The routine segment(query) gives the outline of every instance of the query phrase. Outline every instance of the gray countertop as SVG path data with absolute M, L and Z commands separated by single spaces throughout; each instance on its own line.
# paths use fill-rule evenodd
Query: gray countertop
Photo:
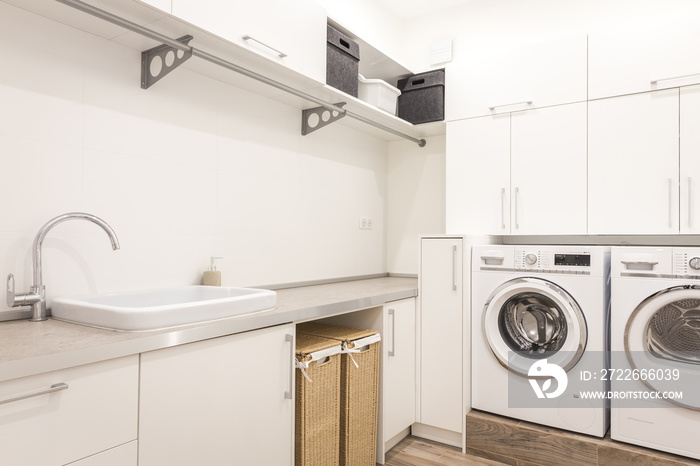
M 13 321 L 0 323 L 0 381 L 12 379 L 36 374 L 164 348 L 286 323 L 301 322 L 382 305 L 386 302 L 417 296 L 417 278 L 383 277 L 277 290 L 277 307 L 273 310 L 206 323 L 196 324 L 168 329 L 140 332 L 119 332 L 68 323 L 49 318 L 46 322 Z

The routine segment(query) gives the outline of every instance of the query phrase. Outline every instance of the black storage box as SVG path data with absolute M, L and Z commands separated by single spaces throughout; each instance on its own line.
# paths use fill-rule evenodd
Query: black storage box
M 399 80 L 397 86 L 402 93 L 398 98 L 398 117 L 414 124 L 417 124 L 444 120 L 444 100 L 445 78 L 444 70 L 438 70 L 429 72 L 418 74 L 411 77 Z
M 354 97 L 358 97 L 358 74 L 360 54 L 359 51 L 359 44 L 328 24 L 327 29 L 327 42 L 326 83 L 331 86 L 344 92 Z

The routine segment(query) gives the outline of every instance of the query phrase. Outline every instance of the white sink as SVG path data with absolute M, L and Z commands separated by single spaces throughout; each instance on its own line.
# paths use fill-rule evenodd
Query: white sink
M 51 312 L 54 318 L 71 322 L 122 331 L 143 331 L 203 322 L 269 310 L 276 306 L 276 292 L 268 290 L 249 288 L 198 286 L 187 286 L 175 288 L 161 289 L 65 298 L 53 298 Z

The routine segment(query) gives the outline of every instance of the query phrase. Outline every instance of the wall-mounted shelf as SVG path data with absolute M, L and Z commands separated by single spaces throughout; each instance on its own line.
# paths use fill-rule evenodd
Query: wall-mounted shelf
M 188 34 L 194 36 L 189 45 L 209 56 L 213 56 L 297 91 L 299 96 L 278 88 L 205 60 L 191 59 L 181 65 L 182 67 L 256 93 L 299 109 L 316 108 L 315 98 L 331 105 L 335 102 L 348 102 L 343 108 L 354 118 L 344 118 L 338 122 L 388 141 L 399 140 L 406 137 L 417 140 L 445 133 L 445 122 L 418 125 L 414 125 L 357 99 L 248 50 L 136 0 L 91 0 L 89 5 L 108 12 L 117 17 L 174 40 Z M 2 0 L 14 5 L 141 52 L 159 46 L 161 42 L 141 33 L 134 32 L 55 1 L 39 0 Z M 141 70 L 134 69 L 134 73 L 137 77 Z

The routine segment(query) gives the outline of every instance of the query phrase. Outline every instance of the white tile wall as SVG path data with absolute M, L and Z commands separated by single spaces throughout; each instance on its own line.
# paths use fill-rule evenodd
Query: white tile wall
M 27 291 L 31 281 L 31 243 L 39 227 L 52 217 L 70 211 L 86 211 L 106 219 L 118 234 L 122 249 L 113 252 L 105 234 L 87 222 L 66 222 L 49 233 L 44 244 L 44 276 L 49 302 L 53 296 L 117 291 L 198 283 L 211 255 L 225 256 L 220 263 L 224 285 L 261 285 L 385 272 L 387 172 L 388 143 L 336 124 L 304 138 L 300 134 L 300 111 L 255 94 L 179 68 L 147 91 L 139 88 L 140 53 L 0 2 L 0 174 L 0 277 L 15 273 L 18 291 Z M 370 231 L 357 229 L 360 216 L 372 216 L 375 228 Z M 0 312 L 6 310 L 3 297 Z

